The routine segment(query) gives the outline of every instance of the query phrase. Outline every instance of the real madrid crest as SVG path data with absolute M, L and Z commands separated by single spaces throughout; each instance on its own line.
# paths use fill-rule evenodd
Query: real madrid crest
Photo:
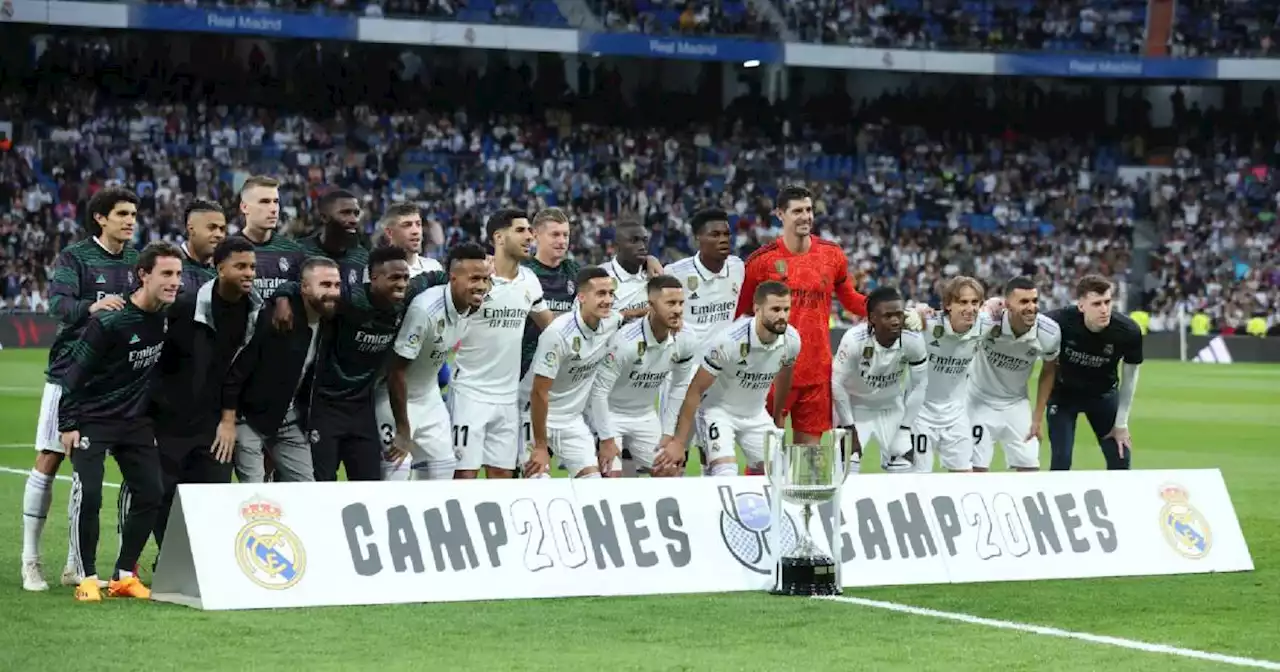
M 785 278 L 787 273 L 787 263 L 783 260 L 777 260 L 774 265 L 777 273 L 781 276 Z
M 646 342 L 642 341 L 637 343 L 637 359 L 643 358 L 647 348 Z
M 995 339 L 1000 337 L 1002 332 L 1002 326 L 998 325 L 992 329 L 991 334 L 991 338 Z
M 1109 343 L 1104 345 L 1103 350 L 1103 355 L 1109 356 L 1114 353 L 1114 345 Z
M 619 284 L 619 280 L 615 277 L 611 277 L 611 284 L 614 291 L 618 290 Z
M 1201 513 L 1190 504 L 1188 491 L 1179 485 L 1170 484 L 1160 487 L 1160 497 L 1166 502 L 1160 511 L 1160 524 L 1164 538 L 1173 550 L 1188 559 L 1197 560 L 1207 556 L 1212 547 L 1213 537 L 1210 525 Z
M 697 275 L 688 276 L 686 284 L 690 292 L 695 292 L 699 285 L 699 280 Z
M 254 499 L 242 505 L 240 513 L 245 522 L 234 541 L 237 564 L 246 578 L 261 587 L 272 590 L 283 590 L 293 587 L 303 578 L 306 567 L 306 551 L 300 539 L 282 520 L 284 512 L 280 506 L 264 499 Z
M 443 331 L 445 327 L 445 319 L 442 318 L 438 320 L 437 325 L 438 330 Z
M 569 280 L 566 285 L 566 289 L 567 293 L 571 295 L 575 293 L 576 289 L 576 285 L 573 280 Z
M 944 327 L 940 324 L 935 326 L 933 329 L 933 336 L 935 339 L 940 338 L 944 335 Z
M 281 256 L 278 261 L 278 267 L 281 272 L 288 272 L 290 265 L 287 258 Z
M 874 347 L 869 345 L 865 347 L 863 351 L 862 356 L 864 360 L 869 360 L 873 357 L 874 353 Z
M 740 358 L 744 359 L 748 356 L 750 347 L 748 342 L 744 342 L 740 344 L 739 352 L 740 350 Z
M 349 283 L 353 285 L 357 283 L 357 272 L 353 269 L 350 270 L 348 275 Z
M 579 336 L 574 336 L 572 343 L 572 350 L 576 353 L 580 352 L 581 348 L 581 340 Z

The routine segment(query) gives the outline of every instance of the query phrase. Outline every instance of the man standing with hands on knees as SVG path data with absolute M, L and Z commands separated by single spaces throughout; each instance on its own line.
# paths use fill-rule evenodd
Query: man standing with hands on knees
M 73 463 L 72 505 L 69 515 L 78 573 L 83 577 L 74 595 L 78 601 L 94 602 L 102 600 L 96 564 L 100 509 L 106 456 L 112 453 L 120 469 L 122 478 L 132 491 L 121 532 L 121 548 L 108 589 L 112 597 L 150 598 L 150 592 L 134 574 L 140 554 L 152 532 L 163 491 L 160 468 L 153 427 L 147 415 L 154 370 L 163 353 L 168 323 L 166 309 L 176 298 L 181 279 L 183 254 L 175 245 L 162 242 L 151 244 L 140 254 L 136 272 L 141 285 L 118 311 L 102 311 L 91 317 L 81 337 L 72 348 L 62 383 L 64 390 L 58 413 L 61 445 Z
M 1112 310 L 1112 283 L 1101 275 L 1087 275 L 1076 284 L 1077 304 L 1052 311 L 1047 315 L 1060 325 L 1062 333 L 1061 351 L 1055 384 L 1047 409 L 1048 432 L 1051 446 L 1051 470 L 1071 470 L 1077 415 L 1084 413 L 1098 441 L 1109 471 L 1130 469 L 1132 447 L 1128 425 L 1128 419 L 1136 390 L 1139 368 L 1143 361 L 1143 336 L 1140 328 L 1131 318 Z M 1117 368 L 1123 369 L 1122 375 L 1117 375 Z
M 168 313 L 169 330 L 152 395 L 151 406 L 164 481 L 164 492 L 155 528 L 156 545 L 162 545 L 177 485 L 184 483 L 227 483 L 231 481 L 233 452 L 236 444 L 236 414 L 222 412 L 225 383 L 235 360 L 252 339 L 263 301 L 254 289 L 255 253 L 252 242 L 235 236 L 221 243 L 211 255 L 218 276 L 195 289 L 183 292 Z

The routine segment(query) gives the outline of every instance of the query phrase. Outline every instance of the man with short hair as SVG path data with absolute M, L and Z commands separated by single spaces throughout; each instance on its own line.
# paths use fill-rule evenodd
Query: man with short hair
M 308 256 L 317 256 L 330 258 L 339 264 L 344 290 L 348 290 L 370 281 L 368 265 L 370 252 L 361 243 L 360 220 L 362 213 L 358 198 L 351 192 L 341 189 L 327 191 L 318 201 L 316 211 L 317 226 L 314 233 L 300 240 L 301 249 Z
M 969 387 L 969 411 L 974 433 L 972 469 L 981 472 L 988 471 L 993 458 L 994 444 L 999 440 L 1005 453 L 1007 466 L 1014 471 L 1037 471 L 1039 467 L 1039 440 L 1042 419 L 1053 388 L 1058 365 L 1061 331 L 1058 323 L 1038 311 L 1038 291 L 1030 277 L 1017 277 L 1006 284 L 1002 318 L 996 318 L 984 312 L 980 317 L 980 353 L 975 359 Z M 1027 383 L 1037 359 L 1043 362 L 1039 376 L 1036 400 L 1033 410 Z
M 717 209 L 704 209 L 695 213 L 691 220 L 692 231 L 698 243 L 697 254 L 672 262 L 665 272 L 681 281 L 685 294 L 685 313 L 681 331 L 689 334 L 696 343 L 708 343 L 732 322 L 740 291 L 745 281 L 745 267 L 742 260 L 731 253 L 733 237 L 727 212 Z M 665 409 L 671 386 L 677 384 L 673 375 L 663 389 L 663 403 Z M 697 368 L 693 365 L 686 374 L 691 378 L 682 383 L 686 389 Z M 701 462 L 705 469 L 705 447 L 700 447 Z M 672 402 L 678 411 L 680 402 Z
M 389 205 L 378 225 L 383 241 L 391 245 L 405 250 L 408 256 L 410 279 L 425 273 L 443 273 L 444 269 L 437 260 L 421 255 L 423 243 L 423 225 L 420 208 L 415 203 L 399 202 Z M 385 402 L 386 381 L 380 377 L 378 385 L 383 402 L 376 404 L 380 410 L 379 432 L 384 448 L 384 455 L 382 464 L 383 480 L 401 481 L 411 479 L 410 463 L 402 459 L 392 459 L 389 454 L 395 431 L 395 423 Z M 436 379 L 439 389 L 447 386 L 451 378 L 451 370 L 447 361 L 442 361 L 437 369 Z
M 444 270 L 439 261 L 422 255 L 423 243 L 423 223 L 420 209 L 416 203 L 398 202 L 388 206 L 379 223 L 381 234 L 389 244 L 407 250 L 411 278 L 427 272 L 443 272 Z
M 227 222 L 222 210 L 216 203 L 202 199 L 194 199 L 184 210 L 183 219 L 186 229 L 187 239 L 180 248 L 184 254 L 182 286 L 179 293 L 193 292 L 218 275 L 215 266 L 211 261 L 215 250 L 226 237 L 227 231 Z
M 339 464 L 343 465 L 348 481 L 381 481 L 381 447 L 373 403 L 373 389 L 403 319 L 406 304 L 435 274 L 420 275 L 415 281 L 415 290 L 410 293 L 407 254 L 401 247 L 378 247 L 368 254 L 368 283 L 351 285 L 344 289 L 333 323 L 333 336 L 317 369 L 308 425 L 312 446 L 312 456 L 316 481 L 336 481 Z M 287 300 L 301 290 L 291 282 L 278 289 L 273 311 L 292 312 Z
M 783 233 L 778 239 L 760 248 L 748 257 L 745 264 L 745 279 L 736 310 L 738 316 L 749 315 L 753 306 L 755 288 L 764 281 L 783 282 L 792 292 L 791 321 L 803 338 L 806 348 L 800 355 L 788 398 L 780 400 L 790 418 L 794 439 L 798 443 L 819 443 L 822 434 L 832 427 L 830 316 L 833 300 L 838 299 L 844 308 L 855 315 L 867 317 L 866 297 L 857 292 L 848 271 L 848 261 L 841 246 L 814 235 L 814 214 L 812 192 L 801 186 L 783 187 L 776 198 L 776 215 L 782 221 Z M 767 402 L 772 407 L 772 397 Z
M 128 297 L 134 288 L 134 270 L 138 262 L 138 253 L 131 245 L 136 221 L 138 198 L 132 191 L 116 188 L 104 188 L 90 198 L 87 209 L 86 229 L 93 235 L 63 248 L 55 261 L 49 289 L 49 314 L 60 323 L 50 351 L 35 440 L 36 460 L 25 486 L 23 497 L 23 524 L 22 573 L 24 589 L 32 591 L 48 590 L 40 560 L 40 540 L 51 505 L 53 480 L 65 457 L 58 430 L 58 411 L 63 391 L 62 378 L 70 364 L 68 357 L 90 318 L 104 311 L 118 311 L 125 307 Z M 75 569 L 73 538 L 62 577 L 62 585 L 77 586 L 82 578 Z
M 648 308 L 647 283 L 652 274 L 647 266 L 648 262 L 649 232 L 639 220 L 623 220 L 615 226 L 615 256 L 603 266 L 614 282 L 615 298 L 615 309 L 620 312 L 624 320 L 629 321 L 646 315 Z
M 449 250 L 449 283 L 425 290 L 409 303 L 388 363 L 386 379 L 375 388 L 375 408 L 384 449 L 388 454 L 383 463 L 383 480 L 403 480 L 397 476 L 406 456 L 411 456 L 413 480 L 445 480 L 453 478 L 457 462 L 450 437 L 450 419 L 437 382 L 437 373 L 464 334 L 488 293 L 492 281 L 486 266 L 486 250 L 475 243 L 464 243 Z
M 337 263 L 327 258 L 316 257 L 305 260 L 300 267 L 300 292 L 288 297 L 293 318 L 285 324 L 275 324 L 273 311 L 264 310 L 259 313 L 251 338 L 227 375 L 223 393 L 221 423 L 236 422 L 236 444 L 234 455 L 236 478 L 241 483 L 262 483 L 266 476 L 264 456 L 269 455 L 275 466 L 275 481 L 280 482 L 309 482 L 315 480 L 311 448 L 306 427 L 311 404 L 316 369 L 321 365 L 331 338 L 328 328 L 341 295 L 341 279 Z
M 683 329 L 685 293 L 680 281 L 671 275 L 659 275 L 648 282 L 649 316 L 629 322 L 614 335 L 606 356 L 597 369 L 591 395 L 590 418 L 600 442 L 598 456 L 601 473 L 607 476 L 634 476 L 640 473 L 651 473 L 658 446 L 674 434 L 677 416 L 691 378 L 699 341 Z M 655 398 L 666 383 L 672 385 L 659 414 L 654 407 Z M 617 458 L 622 458 L 621 473 L 613 473 L 607 469 Z
M 712 339 L 682 403 L 674 437 L 664 441 L 654 461 L 654 475 L 675 475 L 683 462 L 690 432 L 696 427 L 707 453 L 707 474 L 711 476 L 734 476 L 739 474 L 735 444 L 741 447 L 746 459 L 748 474 L 763 474 L 765 436 L 785 426 L 782 400 L 787 399 L 794 365 L 801 350 L 801 336 L 788 322 L 791 306 L 791 291 L 783 282 L 765 281 L 754 289 L 753 316 L 740 318 Z M 772 386 L 779 391 L 771 412 L 765 409 L 765 400 Z
M 1076 285 L 1077 304 L 1047 313 L 1062 329 L 1062 354 L 1048 408 L 1048 431 L 1051 447 L 1051 470 L 1071 470 L 1077 415 L 1084 413 L 1099 443 L 1108 470 L 1125 470 L 1130 468 L 1132 446 L 1128 428 L 1128 420 L 1136 390 L 1139 368 L 1143 361 L 1143 336 L 1138 324 L 1123 313 L 1113 310 L 1112 299 L 1113 284 L 1101 275 L 1086 275 Z
M 259 175 L 248 178 L 240 189 L 239 210 L 242 220 L 240 230 L 237 235 L 250 241 L 255 247 L 256 272 L 254 283 L 255 288 L 262 297 L 269 297 L 282 283 L 297 281 L 305 255 L 298 243 L 283 234 L 279 227 L 280 211 L 279 181 L 268 176 Z
M 231 481 L 233 452 L 236 444 L 236 425 L 234 416 L 223 417 L 223 396 L 227 377 L 234 363 L 252 339 L 263 301 L 254 289 L 255 259 L 254 245 L 245 238 L 233 237 L 220 244 L 212 256 L 218 275 L 195 290 L 184 292 L 169 310 L 169 328 L 151 400 L 150 416 L 154 422 L 165 491 L 156 520 L 155 537 L 158 545 L 162 545 L 170 511 L 179 483 L 227 483 Z
M 597 366 L 609 352 L 610 338 L 622 323 L 622 317 L 613 311 L 613 280 L 603 268 L 588 267 L 581 270 L 577 278 L 578 298 L 576 311 L 555 318 L 539 337 L 539 345 L 524 385 L 529 388 L 534 445 L 524 469 L 526 477 L 535 478 L 548 476 L 552 448 L 572 478 L 599 478 L 601 474 L 619 471 L 621 467 L 615 454 L 607 461 L 597 456 L 595 438 L 584 417 L 591 394 Z
M 486 223 L 486 235 L 494 250 L 492 287 L 461 340 L 454 362 L 455 370 L 448 401 L 454 450 L 458 458 L 456 478 L 472 479 L 483 466 L 487 478 L 511 478 L 517 465 L 520 447 L 519 416 L 521 339 L 527 318 L 532 318 L 537 328 L 544 329 L 554 317 L 546 307 L 541 286 L 534 273 L 522 264 L 529 257 L 534 235 L 527 215 L 519 210 L 503 209 L 492 214 Z
M 868 321 L 845 331 L 833 361 L 832 385 L 837 424 L 850 430 L 855 470 L 860 470 L 864 449 L 874 440 L 880 452 L 881 468 L 889 473 L 903 473 L 913 469 L 908 456 L 911 451 L 910 430 L 927 394 L 927 353 L 924 340 L 919 333 L 903 330 L 905 310 L 902 295 L 894 287 L 879 287 L 867 296 Z
M 969 472 L 972 467 L 972 446 L 977 436 L 970 423 L 966 400 L 969 374 L 981 334 L 978 315 L 982 307 L 985 292 L 980 282 L 970 277 L 958 276 L 947 283 L 942 296 L 942 311 L 929 318 L 923 332 L 929 356 L 928 383 L 924 402 L 913 426 L 911 439 L 913 472 L 932 472 L 935 453 L 943 467 L 952 472 Z
M 94 313 L 67 357 L 69 362 L 60 381 L 65 390 L 59 404 L 58 425 L 61 445 L 74 464 L 72 505 L 68 513 L 78 573 L 81 577 L 74 599 L 90 603 L 103 600 L 96 565 L 100 510 L 106 455 L 112 454 L 131 493 L 121 530 L 120 552 L 108 588 L 111 597 L 150 598 L 150 592 L 136 576 L 137 561 L 153 529 L 163 490 L 153 425 L 147 415 L 154 370 L 163 353 L 168 323 L 165 309 L 175 301 L 181 280 L 183 252 L 169 242 L 150 243 L 139 256 L 136 272 L 141 285 L 119 310 Z

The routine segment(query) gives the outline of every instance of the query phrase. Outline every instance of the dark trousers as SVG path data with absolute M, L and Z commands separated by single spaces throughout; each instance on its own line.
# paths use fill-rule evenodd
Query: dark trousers
M 214 436 L 206 432 L 190 436 L 171 436 L 157 435 L 156 440 L 162 473 L 163 494 L 157 515 L 154 535 L 158 546 L 162 545 L 171 509 L 178 485 L 194 483 L 230 483 L 233 470 L 233 463 L 218 463 L 211 451 Z
M 1084 397 L 1069 395 L 1054 395 L 1049 402 L 1047 415 L 1048 433 L 1051 449 L 1051 470 L 1071 470 L 1078 414 L 1084 414 L 1099 444 L 1109 470 L 1130 470 L 1131 450 L 1126 450 L 1124 456 L 1120 456 L 1116 440 L 1104 437 L 1113 429 L 1118 409 L 1118 392 L 1113 390 L 1103 395 Z
M 339 464 L 344 467 L 348 481 L 381 481 L 382 444 L 379 438 L 372 400 L 340 402 L 327 401 L 316 397 L 309 414 L 313 465 L 316 482 L 336 481 Z
M 114 457 L 120 469 L 124 486 L 128 487 L 128 496 L 120 498 L 127 511 L 120 527 L 121 539 L 119 555 L 115 566 L 117 570 L 133 571 L 155 523 L 163 492 L 160 462 L 151 426 L 145 423 L 84 424 L 80 430 L 81 442 L 72 454 L 73 474 L 72 497 L 69 516 L 78 569 L 82 576 L 97 575 L 96 560 L 105 463 L 108 452 Z

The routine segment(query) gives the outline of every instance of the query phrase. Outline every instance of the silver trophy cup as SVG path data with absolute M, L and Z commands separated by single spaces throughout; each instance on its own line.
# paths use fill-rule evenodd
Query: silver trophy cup
M 841 556 L 841 535 L 837 530 L 831 541 L 832 556 L 827 555 L 814 543 L 809 530 L 813 506 L 832 501 L 838 521 L 842 487 L 851 467 L 852 453 L 846 450 L 847 430 L 834 429 L 831 444 L 787 444 L 783 430 L 770 431 L 765 440 L 765 472 L 775 494 L 771 501 L 772 513 L 770 548 L 778 550 L 780 539 L 777 533 L 783 520 L 782 500 L 802 507 L 802 521 L 795 547 L 780 554 L 775 563 L 773 594 L 786 595 L 836 595 L 842 593 L 839 563 L 831 558 Z

